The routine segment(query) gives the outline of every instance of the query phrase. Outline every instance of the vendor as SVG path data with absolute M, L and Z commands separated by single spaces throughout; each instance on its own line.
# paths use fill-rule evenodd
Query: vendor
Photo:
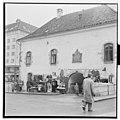
M 57 86 L 57 81 L 54 79 L 53 78 L 52 85 L 52 92 L 56 92 L 56 89 L 58 85 Z

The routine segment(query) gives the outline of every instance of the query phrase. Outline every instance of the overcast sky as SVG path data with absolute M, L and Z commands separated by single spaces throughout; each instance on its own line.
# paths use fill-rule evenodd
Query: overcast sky
M 87 9 L 93 7 L 99 6 L 101 4 L 85 4 L 87 5 L 83 4 L 5 4 L 5 17 L 6 25 L 9 24 L 13 23 L 15 22 L 17 18 L 22 20 L 23 21 L 31 24 L 37 27 L 41 27 L 43 25 L 51 19 L 57 16 L 57 12 L 56 9 L 61 8 L 63 9 L 63 15 L 74 12 L 79 11 L 83 9 Z

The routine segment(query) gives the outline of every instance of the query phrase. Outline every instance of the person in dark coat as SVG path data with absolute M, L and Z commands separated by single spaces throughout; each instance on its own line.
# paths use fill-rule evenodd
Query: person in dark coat
M 20 80 L 18 83 L 19 83 L 20 91 L 22 91 L 22 87 L 24 84 L 24 82 Z
M 29 90 L 31 86 L 31 81 L 28 80 L 26 84 L 27 88 L 27 92 L 31 91 Z
M 91 112 L 92 110 L 92 104 L 94 101 L 93 97 L 95 96 L 94 89 L 93 88 L 94 82 L 94 78 L 92 74 L 88 74 L 88 78 L 84 79 L 83 84 L 83 92 L 84 100 L 82 100 L 83 104 L 83 107 L 82 107 L 85 112 L 86 106 L 88 103 L 88 111 Z
M 57 81 L 54 79 L 53 78 L 52 85 L 52 92 L 56 92 L 57 85 Z

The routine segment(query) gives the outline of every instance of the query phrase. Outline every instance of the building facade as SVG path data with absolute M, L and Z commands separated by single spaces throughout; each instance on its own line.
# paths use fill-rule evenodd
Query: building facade
M 21 68 L 21 79 L 25 82 L 27 81 L 27 77 L 28 73 L 33 73 L 33 75 L 50 74 L 55 74 L 59 76 L 62 70 L 65 76 L 69 76 L 76 71 L 82 73 L 84 77 L 90 71 L 95 70 L 99 71 L 101 78 L 107 78 L 111 75 L 113 76 L 112 83 L 116 83 L 116 73 L 117 51 L 117 13 L 109 7 L 105 5 L 98 7 L 66 15 L 62 15 L 64 11 L 60 10 L 58 12 L 63 11 L 57 15 L 60 16 L 53 19 L 30 35 L 18 40 L 21 44 L 21 53 L 22 51 L 21 58 L 22 60 L 20 70 Z M 26 89 L 26 86 L 23 87 Z
M 19 66 L 20 58 L 19 60 L 20 49 L 20 45 L 21 44 L 17 43 L 17 39 L 19 39 L 31 33 L 32 32 L 33 32 L 38 28 L 36 27 L 31 25 L 24 22 L 19 19 L 17 19 L 16 22 L 5 26 L 5 77 L 6 81 L 10 80 L 8 81 L 14 80 L 15 76 L 18 77 L 19 75 Z

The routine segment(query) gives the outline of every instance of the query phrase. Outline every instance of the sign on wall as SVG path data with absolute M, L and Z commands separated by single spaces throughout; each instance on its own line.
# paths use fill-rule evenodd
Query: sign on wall
M 77 48 L 75 52 L 72 56 L 72 63 L 82 63 L 82 53 L 79 52 Z

